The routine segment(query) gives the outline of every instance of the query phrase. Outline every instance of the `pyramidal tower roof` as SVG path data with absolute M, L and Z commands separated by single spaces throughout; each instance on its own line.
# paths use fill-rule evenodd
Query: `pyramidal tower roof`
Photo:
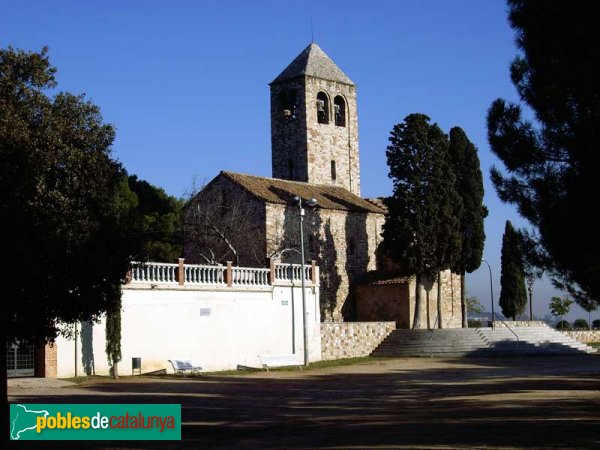
M 312 42 L 271 82 L 274 83 L 302 76 L 309 76 L 354 85 L 352 81 L 328 56 L 316 43 Z

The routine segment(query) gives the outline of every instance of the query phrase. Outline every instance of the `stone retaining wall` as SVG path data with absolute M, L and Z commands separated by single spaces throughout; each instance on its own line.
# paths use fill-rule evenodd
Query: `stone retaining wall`
M 512 328 L 513 327 L 538 327 L 549 326 L 543 321 L 495 321 L 496 326 L 501 326 L 502 322 Z
M 394 322 L 346 322 L 342 323 L 321 323 L 321 338 L 322 360 L 329 360 L 368 356 L 396 327 Z
M 577 331 L 563 331 L 566 335 L 579 341 L 584 343 L 593 342 L 600 342 L 600 330 L 581 330 Z

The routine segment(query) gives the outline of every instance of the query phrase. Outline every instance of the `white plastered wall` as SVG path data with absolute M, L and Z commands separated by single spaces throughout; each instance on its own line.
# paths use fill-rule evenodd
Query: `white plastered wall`
M 216 290 L 194 290 L 187 288 L 174 289 L 124 288 L 122 302 L 122 361 L 119 365 L 119 375 L 131 375 L 131 359 L 139 356 L 142 360 L 142 374 L 165 369 L 172 372 L 168 359 L 190 359 L 208 371 L 234 369 L 239 365 L 260 367 L 258 355 L 269 354 L 296 355 L 300 364 L 303 360 L 302 290 L 298 287 L 275 286 L 261 290 L 224 289 Z M 70 377 L 75 375 L 75 359 L 78 363 L 77 374 L 85 375 L 84 360 L 90 368 L 92 360 L 95 374 L 106 375 L 109 371 L 105 349 L 104 321 L 94 325 L 92 330 L 87 329 L 87 339 L 79 334 L 76 359 L 74 341 L 61 338 L 57 339 L 58 377 Z M 319 297 L 318 287 L 306 287 L 308 343 L 310 361 L 321 360 Z M 294 308 L 294 322 L 292 322 L 292 304 Z

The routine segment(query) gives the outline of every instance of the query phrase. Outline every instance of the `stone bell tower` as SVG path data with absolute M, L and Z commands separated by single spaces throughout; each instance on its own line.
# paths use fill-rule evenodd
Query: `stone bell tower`
M 360 182 L 358 144 L 358 131 L 356 86 L 314 42 L 305 49 L 270 83 L 271 99 L 272 171 L 272 176 L 276 178 L 344 187 L 354 194 L 360 196 Z

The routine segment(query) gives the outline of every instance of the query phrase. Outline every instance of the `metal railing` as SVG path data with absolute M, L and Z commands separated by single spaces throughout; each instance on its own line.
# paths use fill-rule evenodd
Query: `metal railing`
M 431 330 L 431 334 L 429 340 L 430 354 L 430 358 L 432 358 L 433 349 L 431 345 L 434 335 L 434 330 L 435 332 L 438 323 L 439 317 L 439 313 L 437 316 L 436 314 L 436 319 L 434 322 L 434 324 Z
M 500 319 L 500 320 L 497 321 L 501 323 L 516 337 L 517 341 L 517 345 L 519 345 L 520 339 L 519 341 L 519 337 L 517 334 L 505 321 Z M 492 331 L 494 328 L 494 322 L 496 322 L 495 318 L 496 317 L 492 316 Z

